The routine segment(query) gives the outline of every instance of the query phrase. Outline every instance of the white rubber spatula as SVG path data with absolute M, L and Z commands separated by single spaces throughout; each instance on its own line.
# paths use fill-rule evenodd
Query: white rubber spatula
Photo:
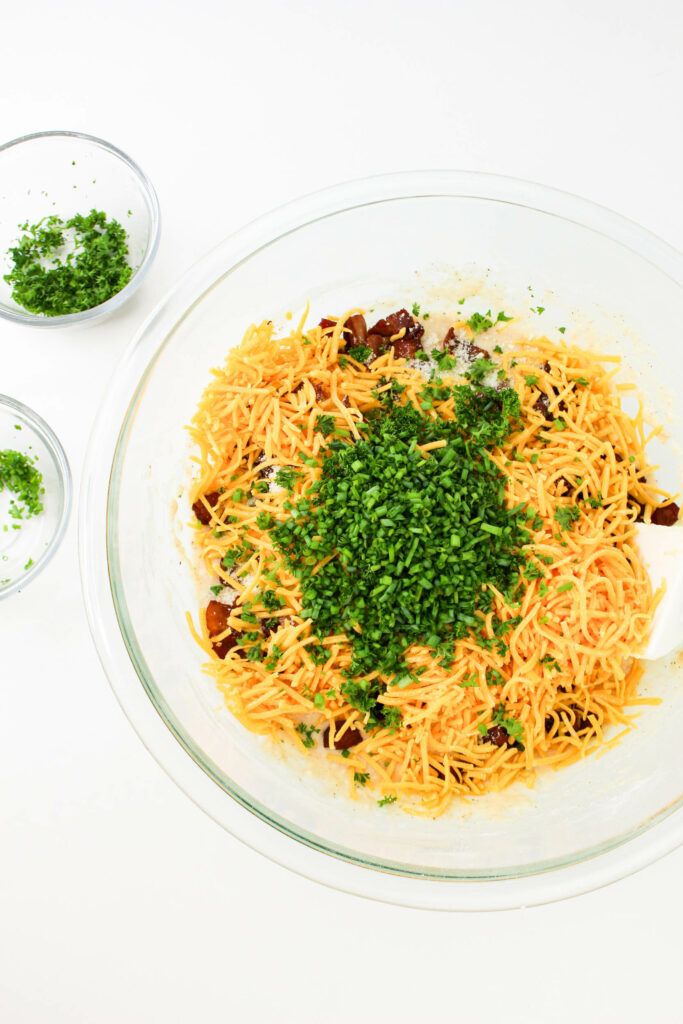
M 665 592 L 655 612 L 648 641 L 644 651 L 637 656 L 649 660 L 660 658 L 683 643 L 683 528 L 660 526 L 652 524 L 636 524 L 636 539 L 644 565 L 650 577 L 653 590 L 665 582 Z

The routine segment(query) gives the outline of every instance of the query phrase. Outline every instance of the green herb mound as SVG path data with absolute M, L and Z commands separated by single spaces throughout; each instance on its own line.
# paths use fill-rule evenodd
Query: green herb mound
M 286 503 L 287 519 L 270 526 L 275 544 L 290 569 L 301 579 L 304 617 L 310 617 L 319 637 L 346 631 L 352 642 L 352 662 L 344 692 L 353 705 L 382 717 L 382 706 L 375 701 L 385 684 L 361 678 L 376 670 L 391 684 L 402 686 L 412 681 L 404 662 L 405 648 L 414 643 L 426 644 L 441 658 L 445 647 L 481 624 L 475 612 L 492 607 L 490 585 L 510 594 L 519 580 L 522 546 L 529 538 L 521 508 L 510 510 L 505 506 L 504 479 L 485 449 L 504 440 L 520 407 L 516 392 L 499 393 L 488 387 L 477 393 L 465 385 L 449 389 L 460 417 L 455 422 L 430 418 L 410 405 L 388 405 L 367 419 L 362 439 L 353 444 L 335 440 L 325 449 L 320 478 L 296 504 Z M 416 446 L 444 439 L 448 443 L 424 456 Z M 322 558 L 333 556 L 318 572 L 312 571 Z
M 14 519 L 28 518 L 39 513 L 43 510 L 41 495 L 45 492 L 42 483 L 42 475 L 28 456 L 11 449 L 0 450 L 0 492 L 6 488 L 17 496 L 10 501 L 9 514 Z
M 115 220 L 108 220 L 104 212 L 93 210 L 86 216 L 76 215 L 65 222 L 54 214 L 29 227 L 27 222 L 20 227 L 24 233 L 17 245 L 8 250 L 13 269 L 3 279 L 12 286 L 12 299 L 31 313 L 53 316 L 75 313 L 100 305 L 121 290 L 132 277 L 132 269 L 128 262 L 128 237 L 123 227 Z M 73 242 L 73 250 L 62 256 L 61 251 L 69 242 Z

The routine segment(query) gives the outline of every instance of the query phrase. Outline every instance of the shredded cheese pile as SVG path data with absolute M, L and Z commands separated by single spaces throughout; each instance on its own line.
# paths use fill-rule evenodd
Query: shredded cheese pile
M 323 757 L 319 732 L 327 725 L 331 729 L 325 756 L 348 775 L 351 792 L 361 787 L 399 802 L 410 813 L 437 815 L 457 796 L 479 795 L 522 779 L 532 786 L 537 767 L 566 765 L 603 745 L 607 726 L 629 725 L 628 706 L 633 704 L 642 670 L 633 658 L 647 637 L 656 600 L 634 544 L 634 497 L 649 511 L 661 503 L 663 493 L 649 483 L 645 448 L 648 438 L 641 411 L 632 419 L 622 409 L 613 379 L 616 360 L 542 338 L 509 345 L 498 361 L 521 398 L 523 426 L 491 455 L 505 477 L 509 507 L 525 501 L 533 511 L 522 606 L 509 607 L 499 593 L 483 630 L 493 643 L 483 648 L 474 638 L 458 641 L 451 667 L 440 666 L 426 646 L 413 645 L 405 655 L 410 670 L 421 670 L 417 683 L 387 689 L 380 701 L 402 713 L 400 727 L 366 729 L 368 717 L 345 701 L 340 691 L 352 655 L 345 635 L 323 638 L 329 658 L 322 666 L 308 652 L 319 643 L 310 621 L 302 620 L 300 583 L 283 565 L 259 516 L 287 517 L 286 502 L 296 500 L 319 474 L 319 454 L 328 442 L 316 428 L 317 417 L 330 414 L 348 440 L 360 438 L 357 425 L 395 379 L 406 388 L 402 398 L 419 408 L 424 378 L 417 367 L 386 352 L 368 368 L 339 357 L 347 346 L 341 331 L 352 309 L 331 328 L 297 326 L 287 337 L 277 338 L 270 321 L 251 327 L 209 384 L 190 429 L 198 451 L 190 501 L 203 503 L 209 523 L 197 526 L 197 552 L 216 583 L 237 597 L 225 632 L 209 637 L 203 612 L 197 638 L 210 655 L 209 668 L 233 713 L 249 730 L 291 740 Z M 232 649 L 223 660 L 211 648 L 231 631 L 253 631 L 254 614 L 278 619 L 282 626 L 268 636 L 264 661 L 249 661 Z M 524 743 L 492 744 L 480 728 L 500 705 L 522 726 Z M 276 485 L 256 487 L 271 467 L 294 467 L 299 473 L 292 495 Z M 246 561 L 227 569 L 220 564 L 227 551 L 248 542 Z M 502 645 L 494 643 L 494 620 L 513 621 Z M 450 400 L 436 404 L 424 415 L 453 419 Z M 359 729 L 363 740 L 341 754 L 343 734 Z M 569 527 L 562 528 L 562 509 L 575 509 Z M 239 615 L 243 602 L 251 602 L 248 621 Z M 269 591 L 278 601 L 263 601 Z

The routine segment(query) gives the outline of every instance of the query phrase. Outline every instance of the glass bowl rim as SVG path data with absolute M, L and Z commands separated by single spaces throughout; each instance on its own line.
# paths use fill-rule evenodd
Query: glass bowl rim
M 289 233 L 320 219 L 371 204 L 416 197 L 466 197 L 510 203 L 568 220 L 626 246 L 670 278 L 679 288 L 683 287 L 683 255 L 652 233 L 608 209 L 565 192 L 518 179 L 469 171 L 408 171 L 356 180 L 315 192 L 281 206 L 246 225 L 206 255 L 181 280 L 146 321 L 124 355 L 112 385 L 110 404 L 116 391 L 124 414 L 115 432 L 105 424 L 106 407 L 101 410 L 92 435 L 84 472 L 79 527 L 82 583 L 90 627 L 100 658 L 119 702 L 146 746 L 177 784 L 228 831 L 262 853 L 293 870 L 337 888 L 390 902 L 439 909 L 493 909 L 547 902 L 599 887 L 641 868 L 683 843 L 683 816 L 671 813 L 683 804 L 682 797 L 630 832 L 562 859 L 477 876 L 472 872 L 444 874 L 388 862 L 364 861 L 351 852 L 322 844 L 298 830 L 288 831 L 282 823 L 216 781 L 211 767 L 155 701 L 141 666 L 124 638 L 124 621 L 116 612 L 110 548 L 112 498 L 116 490 L 116 457 L 140 395 L 158 357 L 179 324 L 201 298 L 245 260 Z M 98 499 L 107 512 L 107 535 L 96 537 L 87 525 Z M 103 626 L 102 617 L 108 612 L 110 631 Z M 110 441 L 105 453 L 97 449 Z
M 85 133 L 66 130 L 48 130 L 31 133 L 17 138 L 0 145 L 0 154 L 25 143 L 47 138 L 72 138 L 92 144 L 120 160 L 139 182 L 146 199 L 149 224 L 149 241 L 142 260 L 129 281 L 121 290 L 99 305 L 74 313 L 48 317 L 0 305 L 0 316 L 12 322 L 39 328 L 50 328 L 72 326 L 107 316 L 123 305 L 139 288 L 156 254 L 160 240 L 161 220 L 158 198 L 151 181 L 139 165 L 121 149 L 101 138 Z
M 27 572 L 20 578 L 16 580 L 0 591 L 0 600 L 4 599 L 27 586 L 43 569 L 49 562 L 59 547 L 64 536 L 68 523 L 72 500 L 72 479 L 70 467 L 64 448 L 52 429 L 42 417 L 23 403 L 4 394 L 0 394 L 0 407 L 8 409 L 22 416 L 40 438 L 51 453 L 57 470 L 59 485 L 61 490 L 62 506 L 56 529 L 48 546 Z

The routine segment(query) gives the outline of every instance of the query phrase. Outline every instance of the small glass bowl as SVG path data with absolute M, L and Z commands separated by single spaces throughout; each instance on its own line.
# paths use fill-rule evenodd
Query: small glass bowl
M 120 308 L 137 290 L 148 270 L 158 247 L 160 232 L 159 204 L 154 189 L 143 171 L 123 152 L 101 139 L 76 132 L 52 131 L 28 135 L 0 146 L 0 315 L 16 323 L 48 328 L 68 326 L 100 319 Z M 3 279 L 12 267 L 8 252 L 22 234 L 19 224 L 33 224 L 55 213 L 65 220 L 77 213 L 86 215 L 93 208 L 100 209 L 123 225 L 129 236 L 129 258 L 134 271 L 127 285 L 105 302 L 86 310 L 59 316 L 48 316 L 27 312 L 12 299 L 11 286 Z
M 22 588 L 39 574 L 57 550 L 65 532 L 71 506 L 72 494 L 71 474 L 67 458 L 57 437 L 45 421 L 33 411 L 18 401 L 0 394 L 0 451 L 10 449 L 35 459 L 35 465 L 42 475 L 44 492 L 41 496 L 43 511 L 29 518 L 15 519 L 9 514 L 10 502 L 17 496 L 6 488 L 0 492 L 0 600 Z

